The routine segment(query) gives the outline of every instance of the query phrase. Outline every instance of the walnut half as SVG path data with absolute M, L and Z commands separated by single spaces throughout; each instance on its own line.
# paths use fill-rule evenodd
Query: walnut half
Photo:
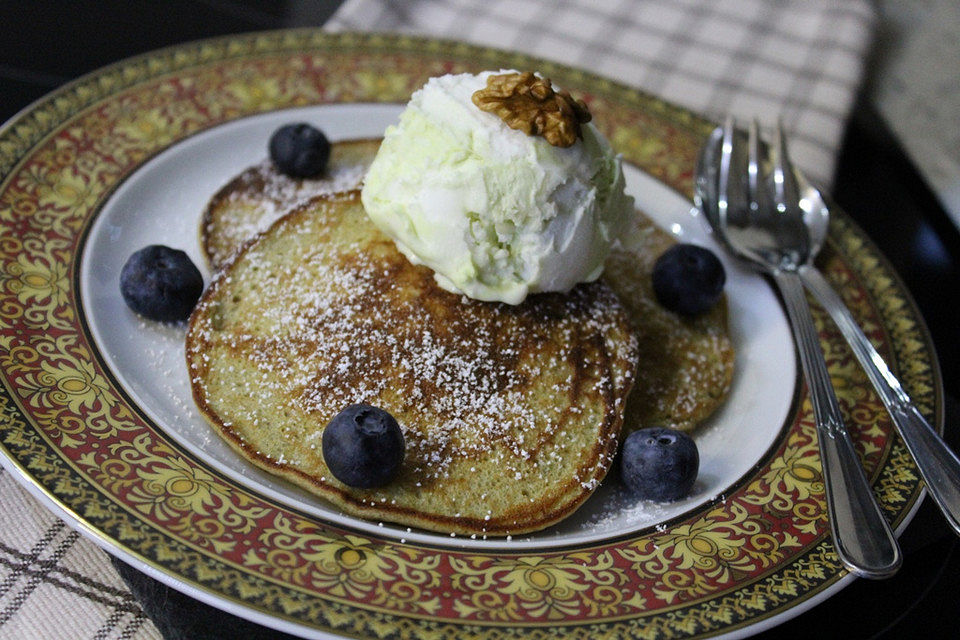
M 530 72 L 495 75 L 488 77 L 486 87 L 473 93 L 472 102 L 482 110 L 496 114 L 511 128 L 520 130 L 529 135 L 541 135 L 552 145 L 560 147 L 570 147 L 582 136 L 580 124 L 591 121 L 591 115 L 582 100 L 574 100 L 567 91 L 554 92 L 549 79 L 537 77 Z

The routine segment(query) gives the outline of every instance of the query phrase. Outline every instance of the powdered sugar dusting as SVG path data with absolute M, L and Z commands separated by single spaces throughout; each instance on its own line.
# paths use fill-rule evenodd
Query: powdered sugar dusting
M 664 512 L 663 504 L 649 501 L 641 500 L 622 484 L 618 482 L 605 494 L 602 508 L 591 513 L 584 521 L 583 526 L 597 532 L 604 532 L 610 530 L 621 530 L 626 527 L 642 526 L 662 520 Z
M 209 240 L 206 244 L 213 265 L 220 266 L 247 240 L 266 229 L 283 215 L 317 197 L 338 194 L 360 188 L 375 148 L 371 141 L 357 141 L 353 143 L 340 143 L 334 146 L 334 155 L 325 173 L 318 178 L 296 179 L 280 173 L 268 158 L 246 170 L 222 189 L 211 201 L 204 231 Z M 361 151 L 367 147 L 371 148 L 365 156 Z
M 254 195 L 262 212 L 262 217 L 249 227 L 237 230 L 246 233 L 245 237 L 251 237 L 255 233 L 264 230 L 285 213 L 317 196 L 349 191 L 360 187 L 367 168 L 364 163 L 342 164 L 331 166 L 328 172 L 319 178 L 297 179 L 291 178 L 277 171 L 270 159 L 266 159 L 250 169 L 253 173 L 251 182 L 258 186 Z M 237 201 L 249 198 L 251 194 L 245 191 L 233 191 L 227 200 Z
M 287 255 L 277 258 L 263 242 L 253 245 L 222 278 L 241 299 L 243 321 L 218 331 L 216 310 L 205 311 L 197 349 L 226 348 L 249 364 L 242 394 L 253 401 L 231 413 L 230 419 L 251 424 L 261 419 L 262 402 L 291 399 L 289 409 L 319 427 L 347 404 L 362 402 L 377 405 L 400 417 L 407 441 L 406 478 L 415 486 L 439 485 L 451 478 L 453 467 L 471 460 L 494 461 L 506 479 L 557 485 L 556 468 L 564 464 L 582 490 L 593 491 L 608 466 L 615 443 L 601 445 L 600 459 L 581 469 L 576 462 L 597 444 L 571 441 L 572 429 L 591 432 L 612 419 L 630 384 L 636 347 L 614 294 L 603 284 L 582 285 L 567 295 L 538 296 L 522 308 L 467 300 L 436 288 L 429 270 L 411 267 L 386 238 L 369 244 L 361 238 L 354 243 L 305 241 L 324 235 L 328 223 L 322 210 L 279 223 L 297 225 L 296 234 L 278 228 L 277 235 L 290 245 Z M 318 431 L 293 433 L 288 434 L 315 449 Z M 202 370 L 203 353 L 192 353 L 189 358 Z M 287 456 L 284 463 L 295 465 L 309 461 Z M 383 502 L 389 493 L 371 496 Z M 602 437 L 616 438 L 615 428 Z M 464 514 L 477 505 L 462 505 Z M 457 472 L 469 476 L 468 465 Z

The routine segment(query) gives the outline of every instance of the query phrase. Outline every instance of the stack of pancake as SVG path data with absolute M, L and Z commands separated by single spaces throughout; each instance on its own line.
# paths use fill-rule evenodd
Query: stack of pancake
M 197 405 L 222 437 L 249 461 L 320 495 L 351 515 L 465 535 L 507 535 L 541 529 L 569 515 L 593 492 L 610 468 L 622 430 L 657 425 L 690 429 L 713 412 L 726 395 L 732 375 L 733 352 L 727 334 L 724 304 L 699 319 L 686 320 L 658 306 L 648 280 L 655 258 L 674 241 L 642 216 L 607 262 L 606 277 L 564 293 L 536 294 L 518 306 L 477 301 L 438 288 L 429 269 L 411 264 L 368 219 L 355 189 L 377 149 L 375 141 L 336 143 L 326 178 L 299 181 L 286 178 L 264 163 L 241 174 L 213 196 L 201 226 L 202 243 L 216 275 L 193 314 L 187 338 L 187 360 Z M 353 489 L 335 479 L 323 461 L 320 442 L 324 427 L 343 407 L 360 401 L 389 410 L 403 428 L 407 452 L 398 478 L 379 489 Z

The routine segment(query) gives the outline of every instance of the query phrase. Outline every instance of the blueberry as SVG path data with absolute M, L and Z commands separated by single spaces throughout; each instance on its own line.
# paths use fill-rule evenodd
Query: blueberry
M 699 457 L 696 443 L 685 433 L 667 428 L 648 428 L 633 432 L 625 440 L 622 446 L 621 465 L 621 479 L 641 499 L 663 502 L 678 500 L 689 494 L 697 477 L 699 465 Z
M 120 274 L 120 288 L 123 299 L 133 311 L 151 320 L 174 322 L 187 319 L 203 291 L 203 279 L 200 272 L 185 252 L 160 245 L 150 245 L 132 254 L 123 267 Z
M 323 132 L 306 123 L 284 125 L 273 133 L 269 142 L 269 151 L 271 160 L 282 173 L 295 178 L 313 177 L 323 173 L 326 168 L 331 152 L 331 145 Z
M 348 486 L 359 488 L 371 488 L 385 485 L 397 474 L 404 457 L 404 440 L 400 427 L 392 415 L 382 409 L 364 404 L 355 404 L 347 407 L 334 417 L 324 430 L 322 437 L 322 450 L 325 463 L 336 478 Z
M 655 294 L 660 304 L 669 310 L 685 316 L 694 316 L 702 314 L 709 309 L 720 299 L 726 279 L 725 271 L 721 262 L 710 250 L 696 245 L 683 243 L 675 245 L 662 254 L 656 261 L 652 275 L 652 282 Z

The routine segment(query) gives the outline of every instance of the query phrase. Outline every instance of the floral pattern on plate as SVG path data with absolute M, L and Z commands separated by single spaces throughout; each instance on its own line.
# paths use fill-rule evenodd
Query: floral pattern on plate
M 137 408 L 99 357 L 79 303 L 77 265 L 89 225 L 114 189 L 149 158 L 193 134 L 244 116 L 317 103 L 402 102 L 431 75 L 488 68 L 535 68 L 581 93 L 609 138 L 626 159 L 681 193 L 689 194 L 696 151 L 712 125 L 689 113 L 604 78 L 524 56 L 449 42 L 394 36 L 293 31 L 234 37 L 175 47 L 122 62 L 82 78 L 31 107 L 0 131 L 0 366 L 2 370 L 0 437 L 3 452 L 25 477 L 101 540 L 218 599 L 309 628 L 362 636 L 432 637 L 508 637 L 521 630 L 531 637 L 693 637 L 733 630 L 788 610 L 821 592 L 846 575 L 829 542 L 816 436 L 809 401 L 800 389 L 781 437 L 748 478 L 693 513 L 627 537 L 579 547 L 530 552 L 457 550 L 363 535 L 301 514 L 242 487 L 190 456 Z M 936 425 L 942 423 L 942 395 L 931 342 L 903 285 L 862 233 L 841 213 L 833 219 L 822 267 L 917 403 Z M 895 524 L 903 522 L 921 493 L 920 478 L 880 403 L 836 329 L 820 311 L 814 315 L 843 410 L 885 514 Z

